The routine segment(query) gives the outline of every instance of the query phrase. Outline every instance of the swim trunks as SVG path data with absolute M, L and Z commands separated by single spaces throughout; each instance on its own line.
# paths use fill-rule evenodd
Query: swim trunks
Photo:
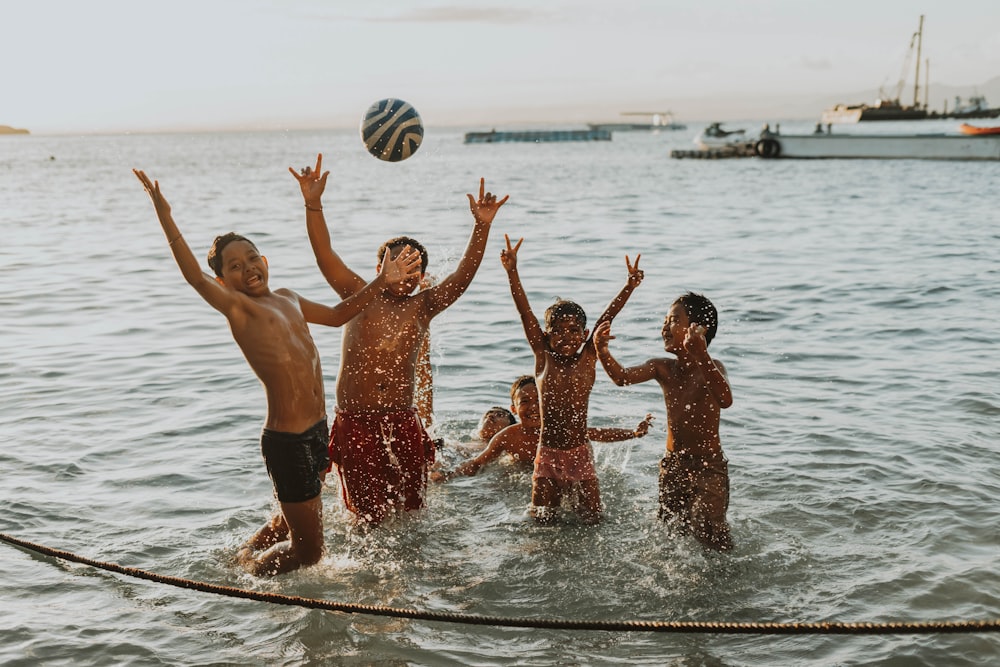
M 289 503 L 307 501 L 319 495 L 322 487 L 322 479 L 329 466 L 327 446 L 327 418 L 325 417 L 301 434 L 293 434 L 263 428 L 261 436 L 261 451 L 278 500 Z
M 560 482 L 571 483 L 597 479 L 591 446 L 587 444 L 566 450 L 539 446 L 535 457 L 533 478 L 547 478 L 554 479 Z
M 412 511 L 423 507 L 428 471 L 435 458 L 434 445 L 419 419 L 416 407 L 391 413 L 372 413 L 348 412 L 337 409 L 329 442 L 330 462 L 338 470 L 344 503 L 348 509 L 365 521 L 379 524 L 394 507 Z
M 710 542 L 723 549 L 731 548 L 730 530 L 726 518 L 729 500 L 728 460 L 723 456 L 712 457 L 688 456 L 670 452 L 660 461 L 659 486 L 659 518 L 663 520 L 678 520 L 682 528 L 692 530 L 699 538 Z

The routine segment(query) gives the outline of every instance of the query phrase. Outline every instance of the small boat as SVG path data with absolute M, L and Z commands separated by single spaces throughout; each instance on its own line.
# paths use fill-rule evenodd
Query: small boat
M 986 127 L 973 126 L 965 123 L 960 125 L 959 129 L 963 134 L 976 136 L 981 135 L 1000 135 L 1000 126 Z
M 754 141 L 752 137 L 747 136 L 746 129 L 726 130 L 721 127 L 721 123 L 717 122 L 713 122 L 694 138 L 694 142 L 700 149 L 705 150 L 724 148 L 735 148 L 750 144 Z

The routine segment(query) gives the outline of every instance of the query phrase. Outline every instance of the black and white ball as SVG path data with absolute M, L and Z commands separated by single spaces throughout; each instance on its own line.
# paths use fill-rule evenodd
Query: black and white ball
M 413 106 L 403 100 L 388 98 L 376 102 L 369 107 L 362 119 L 360 128 L 362 140 L 369 153 L 384 161 L 397 162 L 406 159 L 415 153 L 421 144 L 424 132 L 421 117 Z

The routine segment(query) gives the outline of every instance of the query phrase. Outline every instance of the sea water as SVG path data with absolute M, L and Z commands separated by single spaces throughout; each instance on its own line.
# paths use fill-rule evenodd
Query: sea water
M 1000 403 L 997 344 L 1000 335 L 1000 241 L 995 204 L 1000 162 L 674 160 L 668 151 L 691 146 L 695 125 L 685 132 L 617 133 L 609 143 L 462 145 L 462 131 L 430 128 L 418 154 L 402 164 L 381 163 L 365 153 L 355 131 L 0 137 L 0 422 L 5 443 L 0 453 L 0 532 L 52 548 L 175 577 L 287 595 L 439 613 L 586 621 L 907 622 L 1000 619 Z M 573 299 L 594 319 L 627 279 L 625 256 L 640 256 L 645 279 L 614 324 L 613 351 L 625 365 L 664 355 L 658 330 L 672 300 L 687 289 L 705 293 L 719 307 L 721 323 L 710 352 L 727 365 L 735 401 L 722 417 L 721 439 L 730 461 L 734 553 L 720 556 L 668 531 L 656 518 L 657 465 L 666 441 L 663 399 L 654 383 L 618 389 L 599 369 L 589 408 L 593 426 L 634 427 L 648 411 L 658 418 L 645 439 L 594 445 L 606 517 L 600 526 L 536 527 L 526 515 L 531 476 L 502 464 L 430 489 L 427 508 L 367 532 L 353 525 L 333 486 L 323 496 L 328 554 L 318 566 L 272 579 L 255 579 L 230 564 L 236 550 L 275 508 L 259 450 L 265 396 L 219 316 L 182 280 L 133 166 L 158 179 L 182 231 L 200 258 L 216 234 L 234 229 L 253 238 L 270 261 L 271 283 L 324 303 L 337 301 L 315 266 L 305 232 L 301 194 L 286 167 L 310 165 L 321 150 L 330 173 L 324 204 L 336 250 L 363 277 L 374 276 L 377 246 L 392 235 L 415 235 L 430 250 L 430 273 L 441 277 L 455 268 L 473 226 L 465 193 L 476 193 L 481 175 L 490 191 L 511 196 L 496 218 L 483 264 L 466 295 L 432 322 L 437 435 L 446 439 L 443 462 L 453 466 L 483 410 L 508 403 L 509 383 L 533 365 L 499 260 L 504 234 L 525 239 L 518 258 L 522 278 L 536 315 L 557 297 Z M 279 606 L 174 588 L 62 561 L 0 542 L 0 660 L 6 664 L 353 665 L 979 665 L 1000 661 L 998 633 L 863 636 L 688 634 L 531 629 L 401 619 Z M 332 412 L 341 332 L 314 326 Z

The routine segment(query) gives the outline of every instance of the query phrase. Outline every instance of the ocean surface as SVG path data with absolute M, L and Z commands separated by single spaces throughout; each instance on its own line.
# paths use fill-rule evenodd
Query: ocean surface
M 381 163 L 364 152 L 356 131 L 0 137 L 0 425 L 0 532 L 34 543 L 163 575 L 286 595 L 429 612 L 572 621 L 849 622 L 982 621 L 1000 619 L 1000 231 L 997 208 L 1000 162 L 674 160 L 669 150 L 690 147 L 699 123 L 682 132 L 617 133 L 609 143 L 463 145 L 462 131 L 428 128 L 422 148 L 406 163 Z M 593 426 L 633 426 L 649 411 L 658 418 L 645 439 L 594 445 L 606 515 L 602 525 L 535 527 L 527 516 L 530 475 L 500 464 L 429 490 L 428 508 L 367 532 L 351 524 L 334 487 L 323 492 L 328 556 L 317 566 L 273 579 L 255 579 L 230 564 L 237 547 L 273 512 L 271 488 L 258 450 L 265 396 L 219 316 L 183 281 L 133 167 L 158 180 L 191 247 L 203 258 L 214 235 L 234 229 L 253 238 L 270 261 L 272 287 L 289 287 L 314 300 L 336 302 L 310 255 L 299 188 L 286 169 L 311 164 L 320 150 L 331 173 L 324 204 L 336 248 L 354 270 L 373 277 L 378 244 L 400 233 L 418 237 L 429 249 L 431 275 L 454 269 L 473 225 L 466 197 L 484 176 L 490 191 L 511 196 L 496 218 L 485 262 L 467 293 L 432 323 L 437 434 L 448 441 L 441 457 L 451 467 L 484 409 L 508 403 L 509 384 L 533 365 L 498 257 L 505 235 L 525 239 L 518 258 L 522 279 L 537 314 L 557 297 L 576 299 L 594 319 L 626 279 L 625 255 L 640 255 L 646 278 L 615 323 L 613 350 L 626 365 L 663 355 L 658 329 L 672 300 L 687 289 L 703 292 L 718 306 L 721 323 L 710 351 L 727 366 L 736 402 L 722 414 L 722 442 L 730 463 L 734 554 L 717 555 L 667 531 L 656 519 L 657 464 L 665 443 L 665 408 L 655 383 L 618 389 L 599 368 L 589 410 Z M 303 609 L 180 589 L 68 562 L 0 542 L 0 663 L 16 665 L 978 665 L 1000 663 L 1000 633 L 893 635 L 674 634 L 480 626 Z M 341 330 L 314 327 L 332 412 Z

